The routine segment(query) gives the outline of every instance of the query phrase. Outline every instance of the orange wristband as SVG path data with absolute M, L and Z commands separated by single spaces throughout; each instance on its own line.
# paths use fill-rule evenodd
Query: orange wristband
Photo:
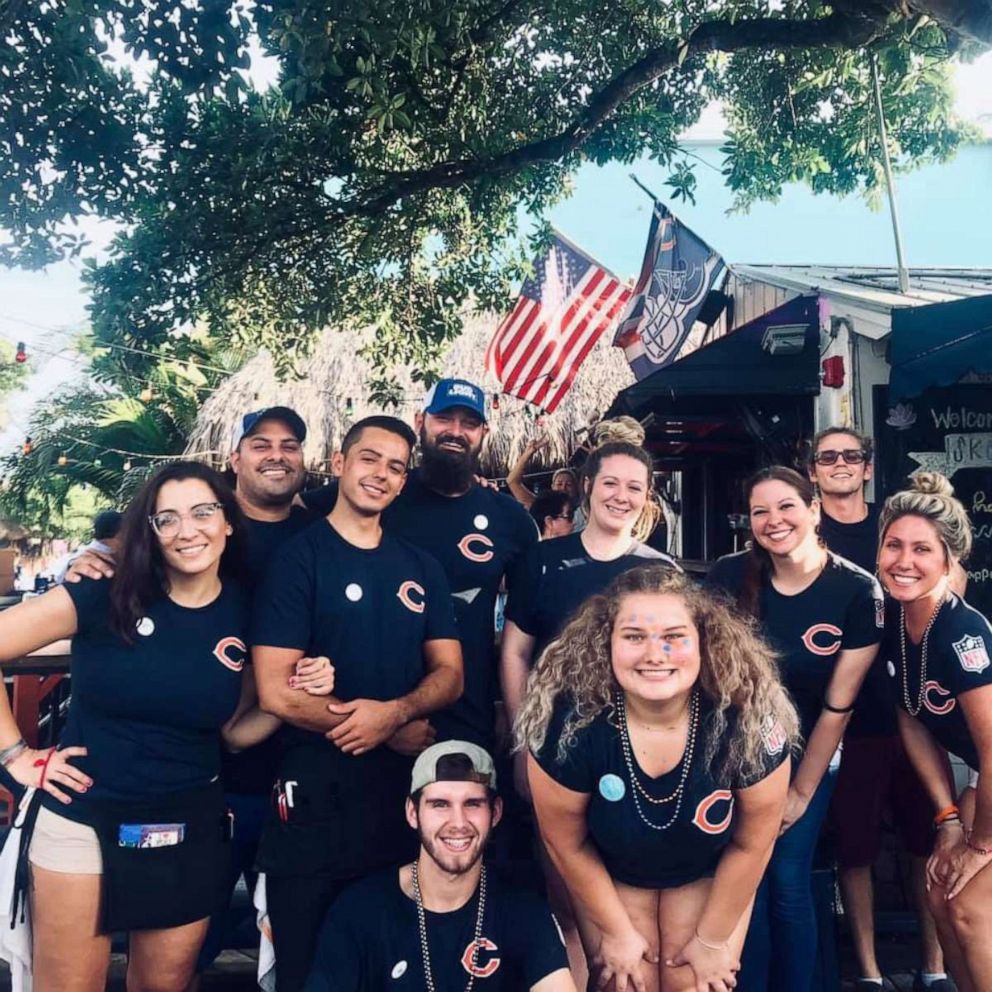
M 940 811 L 935 817 L 933 821 L 933 826 L 938 826 L 947 821 L 955 818 L 959 818 L 959 807 L 955 804 L 951 804 Z

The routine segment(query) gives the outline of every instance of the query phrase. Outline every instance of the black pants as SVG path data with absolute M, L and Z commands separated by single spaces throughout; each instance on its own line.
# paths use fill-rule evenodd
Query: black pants
M 350 881 L 316 876 L 276 875 L 266 874 L 266 897 L 276 959 L 276 992 L 302 992 L 315 956 L 318 938 L 329 906 L 340 892 Z

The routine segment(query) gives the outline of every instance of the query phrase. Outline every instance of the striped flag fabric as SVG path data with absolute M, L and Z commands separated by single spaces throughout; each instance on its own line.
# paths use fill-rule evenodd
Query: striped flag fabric
M 535 405 L 550 413 L 559 405 L 570 387 L 581 365 L 603 333 L 615 324 L 627 303 L 629 292 L 620 279 L 559 233 L 555 231 L 548 254 L 534 262 L 534 274 L 524 282 L 517 304 L 495 332 L 486 353 L 486 366 L 500 381 L 503 391 Z

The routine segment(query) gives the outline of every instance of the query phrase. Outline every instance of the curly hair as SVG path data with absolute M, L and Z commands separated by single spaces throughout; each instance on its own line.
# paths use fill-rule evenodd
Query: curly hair
M 911 477 L 909 487 L 890 496 L 884 504 L 879 521 L 880 547 L 890 526 L 903 516 L 912 515 L 926 519 L 935 529 L 949 559 L 966 560 L 971 552 L 973 537 L 972 525 L 963 504 L 953 495 L 954 489 L 948 479 L 940 473 L 919 471 Z
M 745 779 L 761 775 L 765 766 L 767 732 L 778 723 L 784 732 L 788 746 L 795 749 L 799 740 L 799 724 L 795 709 L 779 679 L 776 654 L 759 635 L 755 623 L 736 612 L 683 575 L 657 565 L 636 567 L 617 577 L 604 593 L 589 598 L 542 654 L 529 678 L 526 697 L 514 727 L 516 748 L 537 751 L 544 746 L 551 716 L 559 696 L 567 692 L 575 703 L 558 742 L 558 758 L 563 759 L 579 733 L 604 711 L 614 720 L 614 697 L 619 687 L 611 664 L 611 641 L 616 618 L 624 597 L 641 593 L 678 596 L 684 602 L 698 631 L 701 663 L 698 686 L 713 707 L 703 759 L 709 765 L 715 761 L 729 725 L 728 711 L 732 706 L 738 714 L 718 775 Z

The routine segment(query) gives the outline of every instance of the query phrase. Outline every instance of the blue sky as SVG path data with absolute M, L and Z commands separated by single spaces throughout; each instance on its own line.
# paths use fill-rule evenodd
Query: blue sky
M 804 186 L 788 187 L 779 202 L 758 204 L 747 214 L 728 214 L 733 199 L 720 174 L 719 136 L 723 131 L 719 108 L 713 106 L 686 138 L 686 147 L 698 156 L 696 204 L 668 203 L 675 213 L 731 262 L 802 263 L 873 265 L 894 265 L 893 239 L 887 206 L 873 212 L 862 199 L 815 196 Z M 957 113 L 981 126 L 990 141 L 963 149 L 952 162 L 898 177 L 897 189 L 907 263 L 912 266 L 992 266 L 992 56 L 991 52 L 970 65 L 957 68 Z M 27 341 L 35 372 L 27 390 L 9 401 L 7 427 L 0 432 L 0 452 L 22 441 L 32 404 L 50 394 L 79 369 L 79 358 L 62 350 L 73 334 L 85 328 L 85 299 L 77 265 L 61 263 L 42 273 L 0 269 L 0 337 Z M 651 201 L 627 176 L 631 172 L 664 199 L 666 170 L 647 160 L 629 166 L 583 167 L 576 176 L 574 194 L 551 213 L 552 223 L 621 277 L 634 276 L 639 269 L 650 217 Z M 106 247 L 113 230 L 107 225 L 84 223 L 97 253 Z M 255 85 L 268 85 L 275 77 L 274 67 L 260 62 Z

